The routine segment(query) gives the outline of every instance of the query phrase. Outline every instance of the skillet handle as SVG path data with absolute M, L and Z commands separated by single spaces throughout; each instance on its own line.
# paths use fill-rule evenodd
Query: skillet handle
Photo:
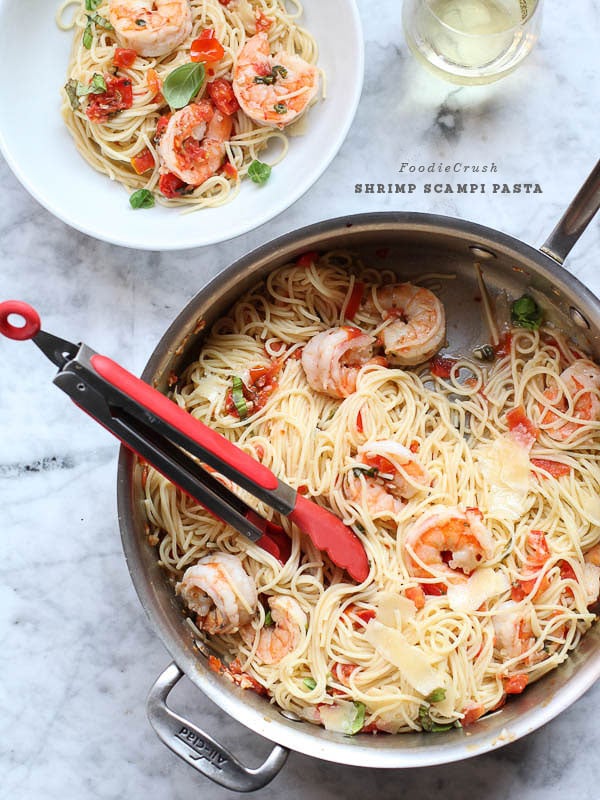
M 168 695 L 184 674 L 173 661 L 160 675 L 150 690 L 147 700 L 147 713 L 150 723 L 159 737 L 172 751 L 206 777 L 228 789 L 239 792 L 250 792 L 264 787 L 276 776 L 284 765 L 289 751 L 279 745 L 275 746 L 264 763 L 255 769 L 247 768 L 231 753 L 202 730 L 174 712 L 167 705 Z
M 544 253 L 562 265 L 565 259 L 577 241 L 600 207 L 600 160 L 594 168 L 552 232 L 540 249 Z

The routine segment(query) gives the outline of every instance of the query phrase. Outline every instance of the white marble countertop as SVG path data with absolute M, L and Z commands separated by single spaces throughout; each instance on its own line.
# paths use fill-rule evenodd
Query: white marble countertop
M 46 329 L 66 338 L 83 339 L 138 373 L 170 321 L 202 284 L 240 255 L 279 234 L 320 219 L 362 211 L 392 209 L 435 212 L 480 222 L 539 246 L 597 160 L 600 71 L 600 2 L 593 0 L 565 3 L 547 2 L 541 40 L 529 62 L 509 78 L 491 87 L 462 89 L 432 78 L 411 59 L 401 34 L 400 2 L 359 0 L 365 29 L 367 65 L 364 93 L 354 125 L 340 153 L 320 181 L 286 213 L 252 233 L 213 248 L 168 254 L 135 252 L 97 242 L 66 227 L 32 200 L 1 161 L 0 166 L 0 297 L 25 299 L 42 309 Z M 235 796 L 202 778 L 163 747 L 145 720 L 145 696 L 151 684 L 170 658 L 148 624 L 130 581 L 119 541 L 115 497 L 116 444 L 50 385 L 55 369 L 30 346 L 0 341 L 3 380 L 0 386 L 0 529 L 3 554 L 0 587 L 0 799 L 15 800 L 73 798 L 225 798 Z M 265 798 L 312 796 L 318 800 L 375 795 L 381 800 L 403 796 L 457 800 L 469 792 L 475 797 L 536 799 L 599 797 L 600 687 L 596 687 L 545 728 L 496 752 L 460 763 L 423 770 L 389 771 L 342 767 L 292 753 L 282 773 L 258 795 Z M 269 749 L 186 682 L 177 691 L 173 702 L 243 755 L 255 761 Z M 488 184 L 485 194 L 424 194 L 423 184 L 442 180 L 398 173 L 402 164 L 496 163 L 499 173 L 474 179 Z M 568 268 L 600 295 L 598 222 L 592 224 L 568 259 Z M 416 183 L 414 194 L 355 194 L 354 184 L 401 181 Z M 542 194 L 491 194 L 494 183 L 540 183 Z

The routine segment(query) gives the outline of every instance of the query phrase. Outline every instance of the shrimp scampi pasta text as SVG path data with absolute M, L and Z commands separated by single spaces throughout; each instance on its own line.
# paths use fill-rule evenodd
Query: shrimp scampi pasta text
M 270 273 L 206 333 L 195 361 L 173 380 L 172 399 L 258 460 L 302 494 L 329 509 L 353 529 L 366 548 L 371 571 L 363 584 L 356 584 L 289 521 L 236 489 L 258 512 L 283 527 L 290 545 L 280 560 L 220 522 L 145 464 L 142 470 L 150 537 L 194 628 L 214 652 L 209 665 L 240 686 L 256 691 L 305 720 L 343 734 L 430 732 L 471 725 L 564 661 L 594 620 L 600 585 L 600 368 L 559 331 L 543 323 L 525 327 L 503 326 L 501 342 L 482 361 L 471 354 L 440 356 L 438 351 L 448 345 L 443 283 L 401 282 L 393 271 L 374 267 L 350 252 L 307 253 Z

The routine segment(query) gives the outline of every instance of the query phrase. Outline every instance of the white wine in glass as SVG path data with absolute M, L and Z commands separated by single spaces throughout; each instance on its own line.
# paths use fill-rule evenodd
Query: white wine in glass
M 441 77 L 459 84 L 481 84 L 497 80 L 513 71 L 531 51 L 538 37 L 541 18 L 541 0 L 404 0 L 403 23 L 408 44 L 419 60 Z

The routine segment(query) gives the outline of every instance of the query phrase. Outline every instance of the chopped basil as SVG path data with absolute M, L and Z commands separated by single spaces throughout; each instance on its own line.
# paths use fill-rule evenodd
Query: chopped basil
M 454 725 L 453 723 L 445 724 L 439 724 L 432 720 L 429 713 L 429 707 L 425 705 L 421 705 L 419 709 L 419 720 L 424 731 L 431 732 L 443 732 L 451 729 Z
M 103 76 L 95 72 L 88 86 L 80 82 L 76 82 L 76 94 L 78 98 L 92 94 L 101 94 L 107 91 L 107 85 Z
M 248 415 L 248 407 L 243 392 L 243 382 L 239 376 L 232 376 L 232 398 L 240 419 L 245 419 Z
M 255 159 L 249 166 L 248 171 L 248 175 L 252 181 L 259 185 L 264 185 L 268 180 L 271 174 L 271 167 L 268 165 Z
M 543 318 L 543 312 L 533 298 L 526 294 L 513 303 L 511 307 L 511 317 L 513 324 L 519 327 L 523 327 L 532 330 L 537 330 L 541 325 Z
M 85 9 L 88 11 L 95 11 L 98 7 L 101 4 L 102 0 L 85 0 Z
M 78 82 L 73 79 L 67 81 L 64 87 L 66 93 L 73 111 L 77 111 L 79 107 L 79 97 L 77 91 Z
M 83 47 L 90 50 L 93 42 L 93 30 L 91 22 L 88 22 L 84 30 L 83 39 Z
M 356 466 L 352 468 L 355 477 L 360 477 L 361 473 L 366 477 L 370 477 L 375 478 L 378 476 L 379 472 L 378 468 L 374 467 L 368 467 Z
M 275 81 L 275 76 L 272 74 L 268 74 L 263 76 L 255 76 L 253 82 L 257 84 L 272 85 Z
M 444 700 L 446 696 L 446 690 L 441 687 L 434 690 L 425 698 L 428 703 L 434 703 L 439 702 Z
M 347 732 L 351 735 L 358 733 L 363 728 L 364 724 L 366 708 L 364 703 L 356 701 L 353 702 L 355 710 L 354 716 L 350 722 Z
M 142 209 L 154 207 L 155 203 L 154 196 L 150 190 L 143 188 L 133 192 L 130 196 L 129 200 L 130 204 L 133 209 Z
M 286 113 L 288 109 L 286 104 L 284 103 L 278 103 L 273 106 L 273 107 L 277 114 L 284 114 Z
M 205 72 L 204 65 L 200 62 L 191 62 L 182 65 L 176 68 L 169 73 L 164 82 L 162 92 L 165 99 L 172 109 L 179 109 L 185 106 L 197 95 L 205 80 Z
M 96 13 L 91 15 L 86 15 L 88 19 L 88 24 L 93 23 L 102 28 L 109 31 L 115 30 L 109 20 Z
M 287 69 L 281 65 L 276 65 L 272 68 L 272 72 L 271 74 L 275 77 L 276 77 L 278 73 L 282 78 L 286 78 L 288 73 Z
M 482 361 L 493 361 L 495 357 L 495 352 L 493 346 L 486 344 L 481 346 L 477 347 L 473 350 L 473 355 L 477 358 Z
M 311 677 L 307 678 L 303 678 L 303 682 L 310 690 L 314 690 L 316 688 L 317 684 L 315 680 Z
M 135 22 L 136 25 L 140 27 L 146 27 L 147 24 L 145 20 L 141 19 L 137 19 Z
M 273 625 L 274 623 L 272 616 L 272 613 L 269 609 L 265 614 L 264 627 L 269 627 Z

